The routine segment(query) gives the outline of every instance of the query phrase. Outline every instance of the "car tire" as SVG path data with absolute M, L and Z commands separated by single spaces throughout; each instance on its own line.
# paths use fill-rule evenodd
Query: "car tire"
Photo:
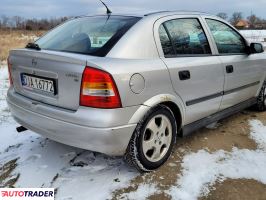
M 176 141 L 177 131 L 177 126 L 175 117 L 172 111 L 167 107 L 163 105 L 159 106 L 151 109 L 138 124 L 132 136 L 127 149 L 125 156 L 125 160 L 132 166 L 133 166 L 141 172 L 150 172 L 157 169 L 161 166 L 167 161 L 171 154 L 174 145 Z
M 257 98 L 257 102 L 255 106 L 256 110 L 261 112 L 266 110 L 266 83 L 265 81 L 261 89 L 258 97 Z

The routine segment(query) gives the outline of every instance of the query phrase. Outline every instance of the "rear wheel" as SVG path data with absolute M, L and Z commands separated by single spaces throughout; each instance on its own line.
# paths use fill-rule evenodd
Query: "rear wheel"
M 256 110 L 261 111 L 265 111 L 266 109 L 266 83 L 265 81 L 261 89 L 259 96 L 257 98 L 257 102 L 255 106 L 256 108 Z
M 127 151 L 125 157 L 128 163 L 136 167 L 139 171 L 144 172 L 148 172 L 154 170 L 158 168 L 166 162 L 170 155 L 176 138 L 177 132 L 176 134 L 177 128 L 176 121 L 173 113 L 168 107 L 164 106 L 158 106 L 158 107 L 151 109 L 146 115 L 143 120 L 140 121 L 136 128 L 128 146 Z

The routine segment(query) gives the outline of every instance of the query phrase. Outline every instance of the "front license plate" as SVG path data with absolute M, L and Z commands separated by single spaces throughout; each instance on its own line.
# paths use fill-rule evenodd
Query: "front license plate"
M 25 74 L 21 74 L 21 82 L 23 87 L 32 90 L 36 90 L 41 91 L 52 94 L 56 95 L 55 85 L 55 81 L 56 80 L 47 78 L 31 75 Z

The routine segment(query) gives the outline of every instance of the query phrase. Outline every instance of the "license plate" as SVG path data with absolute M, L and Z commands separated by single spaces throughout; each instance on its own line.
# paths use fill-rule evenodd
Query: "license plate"
M 21 82 L 23 87 L 27 89 L 34 90 L 42 91 L 48 93 L 56 95 L 55 84 L 55 80 L 53 79 L 36 76 L 35 75 L 21 74 Z

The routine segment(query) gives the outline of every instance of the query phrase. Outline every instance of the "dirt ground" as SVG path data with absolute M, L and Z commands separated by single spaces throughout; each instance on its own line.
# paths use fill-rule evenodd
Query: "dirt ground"
M 257 145 L 253 140 L 249 138 L 250 129 L 248 123 L 252 119 L 257 119 L 266 124 L 266 112 L 259 113 L 249 110 L 247 110 L 230 117 L 217 123 L 216 127 L 202 129 L 187 137 L 178 139 L 171 157 L 163 167 L 154 172 L 140 175 L 133 179 L 130 184 L 126 187 L 113 192 L 112 197 L 113 200 L 126 199 L 122 195 L 137 191 L 139 185 L 155 183 L 158 185 L 157 193 L 147 198 L 150 200 L 168 200 L 172 198 L 164 192 L 168 190 L 175 185 L 178 178 L 182 173 L 181 163 L 185 154 L 189 152 L 196 152 L 203 149 L 207 149 L 211 153 L 221 149 L 230 152 L 235 146 L 239 149 L 248 149 L 253 150 L 257 149 Z M 239 179 L 237 180 L 228 179 L 222 182 L 218 182 L 211 187 L 208 196 L 203 196 L 198 199 L 202 200 L 266 200 L 266 185 L 263 184 L 254 180 Z M 11 176 L 13 171 L 16 167 L 17 158 L 5 164 L 0 170 L 0 186 L 5 187 L 14 187 L 16 182 L 19 178 L 20 174 Z
M 32 42 L 39 37 L 45 33 L 44 31 L 34 31 L 16 30 L 0 30 L 0 61 L 6 61 L 7 58 L 10 50 L 12 49 L 25 47 L 25 46 L 28 42 Z
M 181 163 L 183 156 L 183 152 L 196 152 L 202 149 L 207 149 L 212 152 L 222 149 L 226 151 L 231 151 L 233 147 L 237 147 L 239 149 L 248 149 L 255 150 L 257 147 L 255 142 L 248 137 L 250 132 L 248 124 L 248 120 L 253 119 L 257 119 L 266 124 L 266 113 L 256 113 L 258 112 L 248 111 L 244 111 L 219 122 L 217 128 L 211 129 L 204 128 L 185 138 L 181 138 L 177 143 L 171 157 L 165 165 L 155 172 L 141 176 L 139 176 L 132 181 L 129 187 L 116 191 L 113 196 L 113 199 L 120 199 L 121 194 L 136 191 L 140 183 L 158 183 L 160 190 L 157 194 L 150 197 L 147 199 L 154 200 L 167 200 L 171 198 L 163 190 L 167 190 L 176 183 L 177 178 L 181 173 Z M 211 188 L 211 192 L 205 197 L 201 197 L 200 200 L 266 200 L 266 185 L 252 180 L 226 180 L 221 183 L 217 183 Z
M 214 186 L 215 190 L 212 190 L 211 194 L 207 197 L 204 197 L 200 199 L 202 200 L 218 200 L 216 199 L 223 200 L 265 200 L 266 198 L 266 185 L 264 185 L 256 181 L 252 180 L 233 180 L 229 179 L 231 180 L 227 180 L 222 183 L 218 183 Z

